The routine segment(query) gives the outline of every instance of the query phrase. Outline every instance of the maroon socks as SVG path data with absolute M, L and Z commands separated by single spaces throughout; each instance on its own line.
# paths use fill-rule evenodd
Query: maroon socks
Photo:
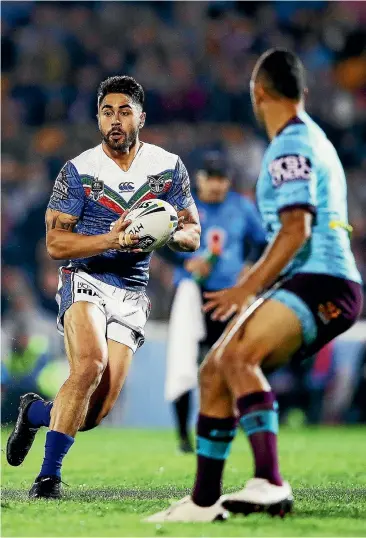
M 260 391 L 242 397 L 237 400 L 237 406 L 240 416 L 240 423 L 244 431 L 247 435 L 252 448 L 255 464 L 255 477 L 266 479 L 276 485 L 282 485 L 282 479 L 280 475 L 277 450 L 278 414 L 277 412 L 278 406 L 273 392 L 268 392 Z

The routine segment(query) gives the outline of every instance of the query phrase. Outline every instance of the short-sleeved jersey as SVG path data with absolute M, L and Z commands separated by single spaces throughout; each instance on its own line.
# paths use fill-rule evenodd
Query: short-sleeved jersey
M 158 198 L 165 200 L 175 207 L 178 212 L 194 203 L 191 195 L 189 178 L 186 168 L 179 157 L 154 145 L 143 143 L 128 171 L 123 171 L 112 159 L 107 156 L 100 145 L 85 152 L 65 164 L 56 179 L 48 207 L 80 218 L 74 230 L 78 234 L 93 235 L 108 233 L 111 226 L 126 209 L 130 209 L 147 200 Z M 82 259 L 71 260 L 70 266 L 82 269 L 94 277 L 110 285 L 131 290 L 141 290 L 148 284 L 149 261 L 152 255 L 148 253 L 134 254 L 126 253 L 116 250 L 111 250 L 102 254 Z
M 344 170 L 334 147 L 319 126 L 304 112 L 289 122 L 274 138 L 266 151 L 257 185 L 257 201 L 267 234 L 267 240 L 271 240 L 281 227 L 280 213 L 290 208 L 306 208 L 313 213 L 314 217 L 311 237 L 284 270 L 282 274 L 309 273 L 320 273 L 362 282 L 351 250 L 347 206 L 347 190 Z
M 265 242 L 265 236 L 258 211 L 250 200 L 234 192 L 229 192 L 226 198 L 222 203 L 210 204 L 201 201 L 198 197 L 194 197 L 201 223 L 201 242 L 199 250 L 194 253 L 194 257 L 201 256 L 211 249 L 211 245 L 214 241 L 216 246 L 222 251 L 209 277 L 204 283 L 204 288 L 210 290 L 218 290 L 235 285 L 246 258 L 245 248 L 247 244 L 263 246 Z M 176 267 L 174 275 L 175 286 L 184 278 L 191 278 L 191 274 L 182 267 Z M 191 253 L 180 253 L 181 257 L 187 258 L 192 257 Z

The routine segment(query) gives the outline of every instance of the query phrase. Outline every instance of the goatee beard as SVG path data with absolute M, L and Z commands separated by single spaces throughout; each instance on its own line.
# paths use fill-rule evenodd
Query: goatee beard
M 118 151 L 124 153 L 126 153 L 131 147 L 135 145 L 137 136 L 137 133 L 134 133 L 129 136 L 126 135 L 124 141 L 122 142 L 114 141 L 107 135 L 102 134 L 102 136 L 103 140 L 110 149 L 114 151 Z

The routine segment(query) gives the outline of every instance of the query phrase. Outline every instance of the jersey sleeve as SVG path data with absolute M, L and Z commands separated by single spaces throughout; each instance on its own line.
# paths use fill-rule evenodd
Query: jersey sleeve
M 52 209 L 74 216 L 80 217 L 83 210 L 85 199 L 84 191 L 79 174 L 75 166 L 69 161 L 68 161 L 60 171 L 55 181 L 51 197 L 48 205 L 48 209 Z
M 275 195 L 275 199 L 278 213 L 293 208 L 301 208 L 306 209 L 315 215 L 317 204 L 317 188 L 318 174 L 311 150 L 311 148 L 300 140 L 297 142 L 295 136 L 290 139 L 277 144 L 271 153 L 268 166 L 268 170 Z
M 178 211 L 182 210 L 188 207 L 194 203 L 190 188 L 190 181 L 188 173 L 186 168 L 179 157 L 176 165 L 173 176 L 172 185 L 168 193 L 166 200 L 168 202 Z

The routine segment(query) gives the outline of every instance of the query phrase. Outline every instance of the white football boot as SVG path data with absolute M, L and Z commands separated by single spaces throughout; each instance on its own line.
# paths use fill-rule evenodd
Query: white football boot
M 273 485 L 268 480 L 260 478 L 253 478 L 247 482 L 246 486 L 238 492 L 232 494 L 222 495 L 221 500 L 222 506 L 230 512 L 234 514 L 239 514 L 248 515 L 252 513 L 266 512 L 273 516 L 277 515 L 283 518 L 288 513 L 292 511 L 293 503 L 292 489 L 288 482 L 283 482 L 282 486 Z
M 193 502 L 190 496 L 187 496 L 173 504 L 167 509 L 157 513 L 143 520 L 145 522 L 154 523 L 177 522 L 207 522 L 222 521 L 226 520 L 229 516 L 228 512 L 221 506 L 221 500 L 219 500 L 213 505 L 209 507 L 200 507 Z

